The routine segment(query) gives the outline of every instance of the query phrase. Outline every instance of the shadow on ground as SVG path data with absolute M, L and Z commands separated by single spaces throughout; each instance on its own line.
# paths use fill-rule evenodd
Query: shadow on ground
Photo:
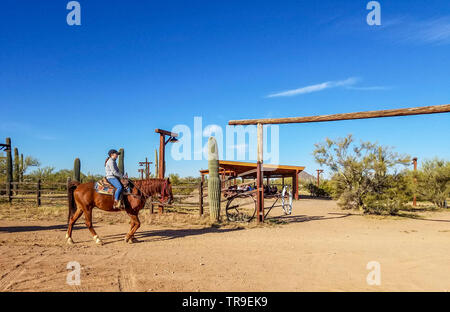
M 266 218 L 266 220 L 274 222 L 287 223 L 294 223 L 303 222 L 316 221 L 332 219 L 336 219 L 345 218 L 356 214 L 346 213 L 328 213 L 334 215 L 339 215 L 337 216 L 330 217 L 322 216 L 306 216 L 308 215 L 284 216 L 272 217 Z
M 25 226 L 14 226 L 0 227 L 0 232 L 14 233 L 25 232 L 41 231 L 54 230 L 59 230 L 66 231 L 67 229 L 67 224 L 58 224 L 60 225 L 39 226 L 35 225 Z M 76 225 L 75 224 L 74 229 L 80 229 L 84 226 L 78 225 L 80 226 Z
M 219 234 L 237 231 L 243 230 L 243 227 L 234 228 L 230 229 L 214 227 L 207 227 L 209 228 L 191 229 L 168 229 L 156 230 L 140 231 L 136 232 L 135 236 L 139 241 L 137 242 L 141 243 L 144 242 L 168 240 L 186 237 L 213 233 L 217 233 Z M 126 233 L 107 235 L 102 238 L 109 240 L 104 244 L 115 243 L 113 242 L 123 241 L 124 237 Z

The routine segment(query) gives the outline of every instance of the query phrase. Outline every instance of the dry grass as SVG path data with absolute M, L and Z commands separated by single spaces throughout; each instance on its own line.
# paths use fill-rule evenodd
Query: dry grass
M 35 203 L 29 202 L 14 202 L 13 204 L 5 203 L 0 203 L 0 220 L 17 221 L 36 221 L 41 220 L 50 221 L 67 222 L 68 209 L 67 204 L 48 204 L 37 207 Z M 155 207 L 155 213 L 151 213 L 150 208 L 146 208 L 140 211 L 139 217 L 142 224 L 153 225 L 168 225 L 176 227 L 184 227 L 187 225 L 191 225 L 203 227 L 210 226 L 218 226 L 210 221 L 207 208 L 203 216 L 199 216 L 197 209 L 188 208 L 166 209 L 164 214 L 157 214 L 157 207 Z M 114 224 L 129 223 L 129 218 L 125 212 L 106 212 L 99 209 L 94 209 L 93 214 L 93 222 L 104 222 L 110 224 Z M 223 216 L 220 226 L 222 228 L 230 228 L 255 227 L 253 223 L 238 224 L 229 222 Z M 77 223 L 82 224 L 85 222 L 82 216 Z

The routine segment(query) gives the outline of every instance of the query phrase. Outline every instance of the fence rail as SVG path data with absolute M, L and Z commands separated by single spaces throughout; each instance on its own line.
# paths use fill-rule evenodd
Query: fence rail
M 0 184 L 0 200 L 5 200 L 11 204 L 19 201 L 34 202 L 38 207 L 44 204 L 62 204 L 66 202 L 67 196 L 67 187 L 68 183 L 54 182 L 48 182 L 39 180 L 35 182 L 15 182 L 7 183 L 4 182 Z M 161 214 L 166 207 L 170 209 L 194 212 L 200 215 L 204 215 L 204 209 L 209 204 L 203 199 L 207 196 L 207 184 L 202 181 L 198 183 L 194 182 L 177 184 L 172 186 L 174 201 L 171 205 L 161 203 L 154 198 L 147 201 L 146 207 L 153 211 L 155 206 L 158 207 Z

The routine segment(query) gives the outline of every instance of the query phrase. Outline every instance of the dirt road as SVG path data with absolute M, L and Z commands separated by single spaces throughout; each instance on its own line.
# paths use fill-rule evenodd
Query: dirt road
M 136 236 L 141 242 L 131 245 L 122 241 L 129 224 L 101 221 L 93 224 L 105 243 L 102 247 L 95 245 L 81 218 L 72 236 L 76 244 L 72 246 L 66 245 L 64 238 L 66 226 L 64 221 L 0 221 L 0 291 L 446 291 L 450 290 L 450 212 L 438 212 L 426 215 L 427 220 L 388 217 L 384 218 L 363 216 L 338 209 L 333 201 L 311 200 L 301 200 L 295 204 L 293 215 L 283 219 L 282 223 L 262 226 L 227 226 L 215 227 L 178 221 L 171 224 L 169 216 L 165 216 L 167 222 L 157 225 L 144 223 Z M 76 260 L 81 266 L 81 286 L 70 286 L 65 282 L 68 272 L 67 263 Z M 366 267 L 371 260 L 380 263 L 381 285 L 368 286 L 366 278 L 370 271 Z

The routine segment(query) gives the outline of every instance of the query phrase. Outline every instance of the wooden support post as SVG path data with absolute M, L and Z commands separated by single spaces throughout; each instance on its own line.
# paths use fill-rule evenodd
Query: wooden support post
M 12 201 L 12 187 L 11 183 L 13 182 L 7 181 L 6 184 L 6 191 L 8 198 L 8 202 L 11 203 Z
M 264 198 L 263 175 L 263 124 L 259 123 L 257 126 L 257 222 L 259 223 L 264 222 Z
M 296 172 L 295 176 L 294 180 L 295 178 L 295 183 L 294 196 L 295 200 L 298 200 L 299 198 L 299 177 L 298 179 L 299 173 L 297 169 Z
M 203 190 L 204 180 L 204 176 L 202 173 L 201 178 L 201 180 L 199 186 L 199 215 L 202 216 L 203 216 Z
M 417 162 L 418 158 L 416 156 L 414 159 L 413 157 L 414 173 L 416 173 L 417 169 Z M 414 191 L 413 200 L 413 207 L 416 207 L 417 205 L 416 198 L 416 194 Z M 414 178 L 414 183 L 417 184 L 417 180 L 418 179 Z
M 161 134 L 160 134 L 159 163 L 159 171 L 158 169 L 160 179 L 164 179 L 165 171 L 165 135 Z M 159 205 L 158 208 L 158 213 L 161 214 L 164 212 L 164 207 L 163 205 Z
M 41 206 L 41 181 L 42 180 L 38 179 L 37 184 L 37 189 L 36 193 L 37 205 L 38 207 Z

